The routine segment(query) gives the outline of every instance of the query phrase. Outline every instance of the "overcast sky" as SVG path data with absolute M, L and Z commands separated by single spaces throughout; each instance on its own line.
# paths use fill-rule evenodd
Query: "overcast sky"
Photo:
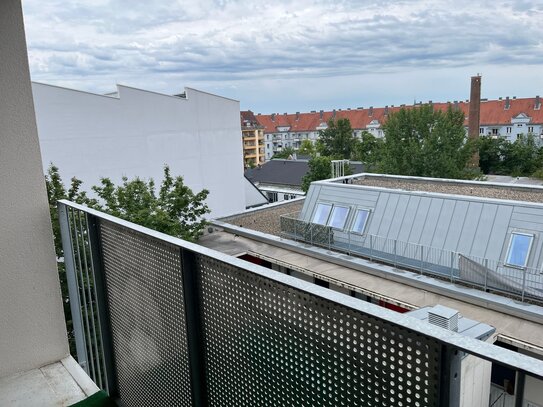
M 242 108 L 264 113 L 305 111 L 338 108 L 380 106 L 430 100 L 437 101 L 468 99 L 470 76 L 482 73 L 482 97 L 495 98 L 502 96 L 532 97 L 538 94 L 543 96 L 543 0 L 486 0 L 322 1 L 176 0 L 24 0 L 23 4 L 32 80 L 100 93 L 113 91 L 118 83 L 171 94 L 180 92 L 188 86 L 240 100 Z

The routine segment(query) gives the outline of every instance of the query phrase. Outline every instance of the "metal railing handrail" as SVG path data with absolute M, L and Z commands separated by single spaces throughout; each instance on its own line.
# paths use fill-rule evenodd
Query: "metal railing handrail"
M 543 379 L 543 361 L 521 354 L 444 329 L 404 314 L 400 314 L 391 310 L 330 290 L 285 274 L 280 273 L 196 244 L 150 229 L 67 200 L 59 200 L 59 209 L 70 208 L 84 213 L 102 221 L 106 221 L 190 251 L 247 271 L 285 285 L 333 302 L 376 318 L 381 319 L 398 326 L 418 333 L 435 340 L 443 344 L 487 360 L 497 362 L 503 365 Z M 66 218 L 60 218 L 61 224 L 70 221 Z
M 286 214 L 280 216 L 280 224 L 282 236 L 341 251 L 379 261 L 398 267 L 412 269 L 417 272 L 449 279 L 466 283 L 482 288 L 519 296 L 523 302 L 526 297 L 543 299 L 543 274 L 540 269 L 527 267 L 522 268 L 511 266 L 502 261 L 495 260 L 469 255 L 456 251 L 452 251 L 416 243 L 404 241 L 367 233 L 360 234 L 347 230 L 335 229 L 329 226 L 316 224 L 299 218 L 299 211 Z M 314 239 L 313 229 L 319 228 L 320 234 L 318 240 Z M 329 234 L 323 237 L 322 233 Z

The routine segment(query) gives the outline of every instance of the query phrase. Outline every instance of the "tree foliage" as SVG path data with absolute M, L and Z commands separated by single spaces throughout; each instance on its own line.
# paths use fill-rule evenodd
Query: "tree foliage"
M 308 139 L 303 139 L 300 146 L 298 152 L 301 155 L 313 156 L 316 152 L 316 148 L 312 141 Z
M 172 177 L 168 166 L 164 166 L 164 176 L 157 195 L 154 180 L 145 181 L 137 177 L 131 180 L 123 176 L 121 185 L 115 186 L 109 178 L 102 178 L 100 186 L 92 186 L 93 191 L 101 198 L 94 206 L 96 208 L 112 215 L 158 231 L 190 241 L 196 241 L 201 235 L 208 222 L 202 217 L 210 211 L 204 201 L 207 197 L 209 192 L 205 189 L 195 194 L 189 187 L 185 185 L 182 176 Z
M 498 174 L 516 176 L 530 176 L 539 169 L 543 168 L 543 149 L 539 147 L 534 136 L 531 134 L 526 135 L 521 135 L 516 141 L 512 143 L 503 138 L 481 137 L 477 143 L 480 159 L 480 167 L 484 174 Z
M 377 138 L 367 131 L 363 131 L 360 138 L 355 144 L 354 159 L 363 162 L 366 166 L 366 170 L 370 171 L 376 168 L 379 164 L 381 157 L 382 146 L 384 141 L 380 138 Z
M 407 109 L 403 108 L 397 112 L 390 115 L 383 128 L 385 136 L 380 153 L 378 168 L 381 172 L 402 175 L 450 178 L 465 178 L 471 175 L 467 168 L 474 150 L 472 142 L 468 139 L 464 127 L 464 115 L 462 111 L 450 108 L 446 111 L 434 110 L 431 105 L 424 105 L 417 108 Z
M 324 156 L 315 156 L 310 159 L 308 163 L 309 169 L 307 173 L 303 176 L 302 181 L 302 191 L 307 192 L 311 183 L 311 182 L 320 180 L 325 179 L 331 178 L 331 158 Z
M 341 118 L 336 120 L 330 120 L 326 129 L 320 131 L 319 139 L 317 142 L 317 151 L 319 151 L 322 156 L 327 156 L 333 159 L 352 159 L 357 140 L 353 133 L 349 119 L 345 118 Z
M 288 159 L 296 153 L 296 151 L 291 147 L 286 147 L 282 149 L 282 151 L 275 153 L 272 159 Z

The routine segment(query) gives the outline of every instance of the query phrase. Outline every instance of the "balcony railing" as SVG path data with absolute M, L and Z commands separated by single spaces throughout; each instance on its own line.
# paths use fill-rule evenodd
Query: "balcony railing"
M 59 212 L 76 341 L 78 361 L 95 381 L 125 406 L 255 406 L 278 405 L 311 406 L 458 406 L 458 359 L 463 351 L 517 370 L 519 375 L 543 376 L 543 362 L 431 325 L 427 323 L 253 264 L 151 230 L 67 201 L 59 201 Z
M 315 224 L 298 219 L 299 212 L 281 216 L 280 225 L 282 235 L 287 238 L 297 240 L 367 258 L 414 271 L 423 274 L 431 275 L 454 282 L 460 282 L 480 288 L 504 293 L 518 297 L 521 301 L 530 300 L 543 301 L 543 274 L 540 269 L 526 268 L 513 268 L 503 262 L 471 256 L 465 254 L 398 240 L 370 234 L 360 234 Z

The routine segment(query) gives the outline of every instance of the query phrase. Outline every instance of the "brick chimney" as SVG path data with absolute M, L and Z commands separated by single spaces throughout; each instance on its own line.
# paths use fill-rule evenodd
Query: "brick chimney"
M 481 77 L 482 76 L 479 75 L 471 77 L 470 105 L 469 103 L 468 135 L 470 139 L 476 139 L 479 137 L 480 121 L 480 110 L 481 88 Z M 478 152 L 475 152 L 470 163 L 472 167 L 476 168 L 479 167 L 479 156 Z

